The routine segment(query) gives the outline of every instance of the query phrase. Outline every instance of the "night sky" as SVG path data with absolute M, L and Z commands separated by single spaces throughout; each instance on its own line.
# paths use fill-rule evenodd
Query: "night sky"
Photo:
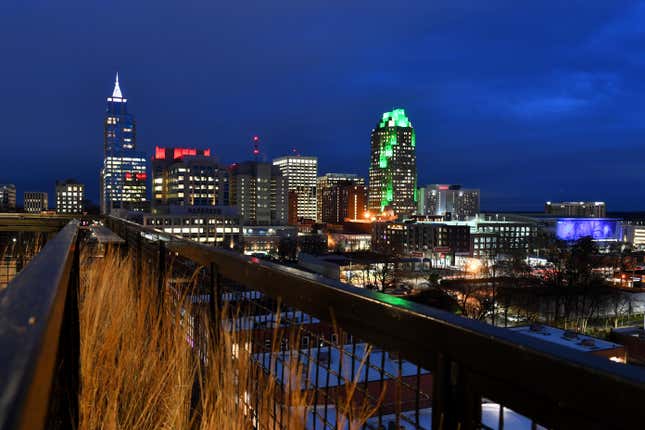
M 399 106 L 405 108 L 416 130 L 419 183 L 455 183 L 481 188 L 483 210 L 541 210 L 545 200 L 606 200 L 609 210 L 645 210 L 644 168 L 645 152 L 645 2 L 604 1 L 413 1 L 295 0 L 288 1 L 142 0 L 0 0 L 0 141 L 2 157 L 0 183 L 16 183 L 20 201 L 25 190 L 53 191 L 56 178 L 75 177 L 87 184 L 88 197 L 98 203 L 99 173 L 102 157 L 105 98 L 111 94 L 115 72 L 119 72 L 123 92 L 138 122 L 138 149 L 151 154 L 155 145 L 210 147 L 225 164 L 250 158 L 252 135 L 259 134 L 267 158 L 289 154 L 294 146 L 301 154 L 319 156 L 319 172 L 354 172 L 367 176 L 370 132 L 383 112 Z

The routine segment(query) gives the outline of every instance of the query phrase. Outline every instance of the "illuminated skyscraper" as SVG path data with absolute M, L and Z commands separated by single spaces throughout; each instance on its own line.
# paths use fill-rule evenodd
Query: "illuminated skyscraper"
M 396 215 L 408 215 L 414 213 L 417 205 L 416 186 L 417 177 L 415 147 L 416 141 L 414 129 L 403 109 L 394 109 L 393 111 L 384 113 L 376 128 L 371 131 L 371 159 L 369 171 L 369 190 L 368 207 L 370 211 L 379 213 L 385 210 L 393 210 Z
M 297 215 L 298 219 L 316 220 L 317 205 L 316 194 L 317 164 L 317 157 L 296 156 L 281 157 L 273 160 L 273 165 L 278 167 L 283 177 L 286 178 L 289 191 L 294 191 L 297 195 Z
M 287 180 L 282 175 L 278 167 L 268 163 L 256 161 L 248 161 L 231 165 L 230 174 L 230 204 L 238 207 L 240 214 L 240 223 L 244 225 L 282 225 L 287 223 L 288 211 L 288 195 Z
M 332 188 L 341 184 L 346 185 L 352 184 L 353 185 L 364 185 L 364 178 L 357 176 L 359 175 L 348 173 L 328 173 L 317 178 L 317 187 L 316 191 L 317 201 L 317 222 L 331 222 L 323 220 L 323 214 L 325 211 L 323 207 L 323 195 L 327 189 Z
M 324 223 L 341 223 L 347 219 L 355 221 L 359 219 L 363 219 L 366 208 L 366 190 L 364 185 L 356 185 L 349 182 L 342 182 L 342 183 L 322 189 L 322 215 L 318 215 Z
M 101 173 L 101 214 L 108 214 L 114 209 L 143 210 L 146 200 L 146 185 L 147 179 L 146 156 L 142 153 L 136 152 L 136 125 L 134 117 L 127 111 L 127 99 L 122 95 L 117 74 L 112 96 L 107 98 L 107 104 L 104 122 L 104 161 Z

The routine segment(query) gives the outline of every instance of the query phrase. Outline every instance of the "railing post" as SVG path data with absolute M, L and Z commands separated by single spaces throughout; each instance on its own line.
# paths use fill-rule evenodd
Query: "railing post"
M 210 318 L 213 329 L 214 337 L 213 341 L 217 342 L 218 340 L 220 326 L 219 325 L 221 318 L 222 301 L 221 290 L 221 281 L 217 267 L 213 262 L 210 265 L 209 294 L 210 298 L 209 303 L 209 308 Z
M 142 272 L 143 250 L 143 246 L 141 233 L 137 231 L 136 242 L 136 258 L 134 266 L 135 266 L 135 279 L 138 289 L 142 288 L 141 284 L 143 279 Z
M 81 369 L 80 366 L 80 314 L 79 305 L 80 283 L 80 230 L 76 239 L 73 260 L 72 271 L 70 277 L 70 285 L 68 293 L 68 306 L 70 345 L 70 350 L 66 352 L 68 353 L 69 377 L 68 382 L 69 406 L 71 425 L 69 428 L 78 428 L 79 422 L 79 402 Z
M 74 247 L 62 322 L 57 357 L 57 367 L 52 388 L 52 394 L 50 398 L 48 428 L 59 429 L 76 429 L 79 425 L 80 350 L 80 327 L 79 304 L 80 270 L 80 239 L 77 235 Z
M 163 240 L 159 240 L 158 251 L 157 274 L 157 290 L 160 307 L 163 305 L 165 288 L 166 254 L 166 248 L 165 244 Z
M 450 360 L 443 354 L 437 354 L 436 366 L 433 371 L 432 428 L 447 430 L 467 430 L 480 428 L 481 418 L 481 398 L 473 387 L 468 384 L 468 378 L 466 372 L 455 362 Z

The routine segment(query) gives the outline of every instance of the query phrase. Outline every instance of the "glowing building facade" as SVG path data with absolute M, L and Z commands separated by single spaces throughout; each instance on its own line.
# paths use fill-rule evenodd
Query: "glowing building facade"
M 562 218 L 557 220 L 556 225 L 556 237 L 561 240 L 568 241 L 575 241 L 585 237 L 590 237 L 596 241 L 619 241 L 621 237 L 621 227 L 620 223 L 617 219 L 601 218 Z
M 293 191 L 297 197 L 297 219 L 317 220 L 317 214 L 316 183 L 318 166 L 316 157 L 296 156 L 285 156 L 273 160 L 273 165 L 278 167 L 282 175 L 287 181 L 287 185 L 289 192 Z
M 233 249 L 241 249 L 241 232 L 236 211 L 231 206 L 184 206 L 174 205 L 168 207 L 165 213 L 146 214 L 143 218 L 143 224 L 165 232 L 181 236 L 188 239 L 215 247 Z
M 48 194 L 45 192 L 25 192 L 23 202 L 24 200 L 24 211 L 28 213 L 40 213 L 44 211 L 48 210 Z
M 68 179 L 63 181 L 56 181 L 56 212 L 60 214 L 78 214 L 82 213 L 84 209 L 83 205 L 84 195 L 84 185 L 72 179 Z
M 147 167 L 145 154 L 136 152 L 136 123 L 134 117 L 127 111 L 127 99 L 122 95 L 117 74 L 112 96 L 107 98 L 106 114 L 104 120 L 104 161 L 101 173 L 101 214 L 108 214 L 114 209 L 123 209 L 139 211 L 144 209 L 146 202 Z
M 606 207 L 604 202 L 549 202 L 551 201 L 545 203 L 545 214 L 552 216 L 571 217 L 583 217 L 602 218 L 606 216 Z
M 403 109 L 395 109 L 390 112 L 385 112 L 376 127 L 371 134 L 371 156 L 369 172 L 369 188 L 368 207 L 371 212 L 378 213 L 391 209 L 397 216 L 414 214 L 417 207 L 416 183 L 417 179 L 416 158 L 415 151 L 416 141 L 415 132 Z
M 348 220 L 354 221 L 363 219 L 366 209 L 366 190 L 364 185 L 357 185 L 350 183 L 344 182 L 331 187 L 324 188 L 321 193 L 322 195 L 322 214 L 320 217 L 322 222 L 338 224 Z
M 16 186 L 13 184 L 0 184 L 0 211 L 14 211 L 16 208 Z
M 241 163 L 237 163 L 230 167 L 229 195 L 230 204 L 239 208 L 240 218 L 240 223 L 244 225 L 283 225 L 287 223 L 288 209 L 288 192 L 286 179 L 281 173 L 278 167 L 269 163 L 254 161 L 249 161 Z
M 355 174 L 345 173 L 328 173 L 317 178 L 317 187 L 316 191 L 317 201 L 317 222 L 334 222 L 332 221 L 326 221 L 323 219 L 324 213 L 329 211 L 329 208 L 324 208 L 324 199 L 323 195 L 330 192 L 333 192 L 332 189 L 340 185 L 357 185 L 364 186 L 364 179 Z M 363 212 L 366 210 L 363 207 Z
M 418 214 L 423 215 L 432 215 L 443 216 L 448 219 L 465 220 L 474 217 L 479 213 L 480 207 L 480 189 L 465 189 L 460 185 L 432 184 L 418 189 Z
M 164 213 L 169 206 L 227 206 L 229 198 L 228 172 L 217 161 L 211 154 L 211 149 L 179 148 L 166 148 L 156 147 L 152 162 L 153 184 L 152 213 Z

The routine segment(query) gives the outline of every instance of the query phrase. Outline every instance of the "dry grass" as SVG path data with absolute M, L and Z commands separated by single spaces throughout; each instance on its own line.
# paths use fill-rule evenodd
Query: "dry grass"
M 131 259 L 109 253 L 104 259 L 84 260 L 80 296 L 81 328 L 81 370 L 80 425 L 81 429 L 225 429 L 273 428 L 274 410 L 285 428 L 304 428 L 304 414 L 312 400 L 307 391 L 292 389 L 283 394 L 274 376 L 265 373 L 253 358 L 253 353 L 243 345 L 251 345 L 251 331 L 221 330 L 202 341 L 203 358 L 198 360 L 188 340 L 189 320 L 181 316 L 191 314 L 188 302 L 182 299 L 159 308 L 154 280 L 141 273 L 141 289 L 137 285 Z M 347 384 L 345 396 L 334 406 L 339 410 L 337 428 L 350 429 L 359 428 L 374 411 L 367 403 L 353 400 L 357 384 Z M 307 371 L 295 356 L 284 369 L 290 373 L 284 380 L 301 381 Z M 292 333 L 289 340 L 290 345 L 299 345 L 297 336 Z M 273 345 L 281 344 L 276 330 Z M 206 321 L 201 321 L 202 327 L 207 327 Z

